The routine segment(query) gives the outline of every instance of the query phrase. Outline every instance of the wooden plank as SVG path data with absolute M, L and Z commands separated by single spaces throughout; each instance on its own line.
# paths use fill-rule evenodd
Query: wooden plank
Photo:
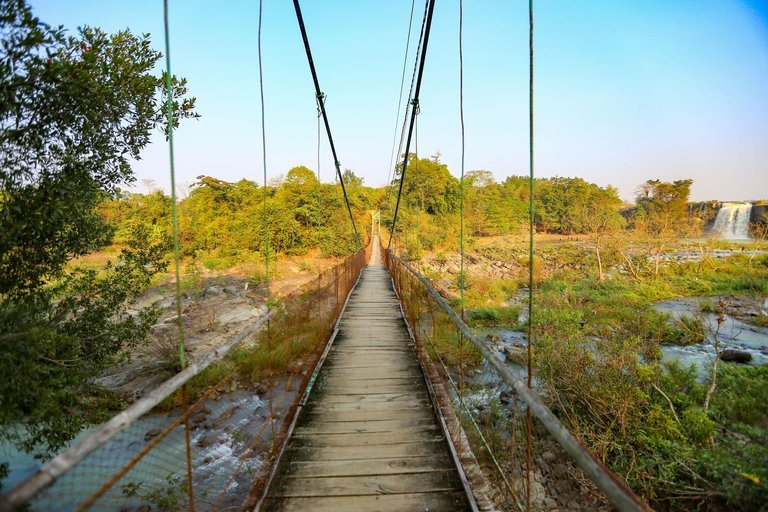
M 426 392 L 418 394 L 403 394 L 405 393 L 376 395 L 364 394 L 357 395 L 349 394 L 330 394 L 315 398 L 309 402 L 317 405 L 346 404 L 355 404 L 365 406 L 371 404 L 395 404 L 398 408 L 407 407 L 416 400 L 423 402 L 428 400 L 428 396 Z
M 393 432 L 375 433 L 357 433 L 335 434 L 294 434 L 291 438 L 297 442 L 301 442 L 303 446 L 357 446 L 380 445 L 396 445 L 401 443 L 406 440 L 410 442 L 440 440 L 444 439 L 441 433 L 435 429 L 431 431 L 420 430 L 392 433 Z
M 447 454 L 440 453 L 417 457 L 392 457 L 375 460 L 375 464 L 370 460 L 353 459 L 349 460 L 321 461 L 300 461 L 290 462 L 283 478 L 302 478 L 340 476 L 363 476 L 391 474 L 403 474 L 424 473 L 433 471 L 437 468 L 445 468 L 451 464 Z
M 423 384 L 422 376 L 414 369 L 410 371 L 410 375 L 394 374 L 382 374 L 365 378 L 364 374 L 359 374 L 355 376 L 350 376 L 343 373 L 333 373 L 324 377 L 319 381 L 327 384 L 334 384 L 339 383 L 351 386 L 360 386 L 364 385 L 373 386 L 385 386 L 395 384 Z
M 433 417 L 424 414 L 424 416 L 399 419 L 388 419 L 373 421 L 343 421 L 339 422 L 315 421 L 310 420 L 307 425 L 295 429 L 295 435 L 326 434 L 357 433 L 382 433 L 399 432 L 406 436 L 409 432 L 435 432 L 439 431 Z
M 310 401 L 305 411 L 310 415 L 314 410 L 321 409 L 327 411 L 328 414 L 345 414 L 355 412 L 379 413 L 384 412 L 395 412 L 405 410 L 410 410 L 428 408 L 432 408 L 426 396 L 422 398 L 413 398 L 400 400 L 394 403 L 384 402 L 377 403 L 356 401 L 352 402 L 336 402 L 334 403 L 324 402 L 321 397 Z
M 360 409 L 341 411 L 330 411 L 308 412 L 307 417 L 307 422 L 316 422 L 321 421 L 325 423 L 342 422 L 381 421 L 415 418 L 426 418 L 434 422 L 434 416 L 430 407 L 425 406 L 423 407 L 400 408 L 394 409 L 390 408 L 381 410 Z
M 353 391 L 357 394 L 367 392 L 374 392 L 378 394 L 385 393 L 390 393 L 407 392 L 411 390 L 417 391 L 423 388 L 420 382 L 412 378 L 400 379 L 370 379 L 370 382 L 363 379 L 358 379 L 354 380 L 341 377 L 333 377 L 323 381 L 320 385 L 323 393 L 332 392 L 339 388 L 340 391 L 348 390 Z
M 397 395 L 406 395 L 419 393 L 424 391 L 419 386 L 409 385 L 404 386 L 389 386 L 385 388 L 374 388 L 355 390 L 340 388 L 320 388 L 325 397 L 339 396 L 374 397 L 384 395 L 384 396 Z
M 340 395 L 373 396 L 385 395 L 400 396 L 407 396 L 413 393 L 415 396 L 425 392 L 420 383 L 406 380 L 400 381 L 394 380 L 389 384 L 380 383 L 370 384 L 363 384 L 356 386 L 350 386 L 348 380 L 340 379 L 327 382 L 318 383 L 318 390 L 326 396 Z
M 436 453 L 443 453 L 443 438 L 426 441 L 408 442 L 392 445 L 342 446 L 317 446 L 309 444 L 304 445 L 300 442 L 293 443 L 286 460 L 296 459 L 325 461 L 344 460 L 369 460 L 373 464 L 379 459 L 384 459 L 392 457 L 419 456 L 426 456 Z
M 371 379 L 388 378 L 411 377 L 418 379 L 422 378 L 421 371 L 415 366 L 406 367 L 394 369 L 383 368 L 379 366 L 361 368 L 357 367 L 350 367 L 328 366 L 333 369 L 329 374 L 334 377 L 339 377 L 349 379 Z
M 286 478 L 281 479 L 271 494 L 272 497 L 350 496 L 413 493 L 429 493 L 462 490 L 455 471 L 447 470 L 430 471 L 432 472 L 401 475 L 376 475 L 354 476 L 307 478 L 296 479 Z
M 366 268 L 357 287 L 351 295 L 334 342 L 310 396 L 299 418 L 268 491 L 262 510 L 330 510 L 334 512 L 386 510 L 468 510 L 469 504 L 442 430 L 437 422 L 414 346 L 402 317 L 387 271 L 381 265 Z
M 361 512 L 393 512 L 458 511 L 469 510 L 463 493 L 455 492 L 448 492 L 444 493 L 423 493 L 388 495 L 338 497 L 309 497 L 287 498 L 271 498 L 265 504 L 265 509 L 282 512 L 340 512 L 346 510 Z

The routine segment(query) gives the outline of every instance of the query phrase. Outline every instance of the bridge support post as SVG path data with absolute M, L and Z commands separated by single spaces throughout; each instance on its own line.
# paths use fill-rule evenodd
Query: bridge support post
M 380 234 L 380 210 L 370 210 L 371 218 L 371 239 L 373 239 L 376 234 Z M 377 230 L 378 227 L 378 232 Z

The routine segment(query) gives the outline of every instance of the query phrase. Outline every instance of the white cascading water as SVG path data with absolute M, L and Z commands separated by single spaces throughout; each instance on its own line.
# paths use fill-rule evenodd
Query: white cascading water
M 749 239 L 749 223 L 752 207 L 751 203 L 723 203 L 717 214 L 713 227 L 713 231 L 719 235 L 721 239 L 734 240 L 744 240 Z

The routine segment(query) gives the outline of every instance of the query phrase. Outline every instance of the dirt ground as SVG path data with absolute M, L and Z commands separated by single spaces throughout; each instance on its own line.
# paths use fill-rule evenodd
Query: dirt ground
M 195 275 L 182 271 L 182 315 L 186 352 L 189 360 L 194 362 L 231 340 L 268 311 L 264 285 L 253 282 L 253 276 L 257 274 L 257 264 L 245 264 L 221 271 L 199 270 Z M 159 284 L 144 291 L 128 309 L 133 315 L 153 304 L 160 308 L 161 314 L 157 322 L 152 328 L 147 341 L 132 351 L 128 361 L 111 369 L 98 379 L 98 383 L 117 392 L 124 400 L 133 401 L 142 397 L 173 374 L 178 358 L 179 335 L 175 299 L 175 279 L 173 274 L 160 277 Z M 277 268 L 270 280 L 270 299 L 279 299 L 313 280 L 320 272 L 333 266 L 337 260 L 330 258 L 321 258 L 315 252 L 301 257 L 278 256 L 276 264 Z

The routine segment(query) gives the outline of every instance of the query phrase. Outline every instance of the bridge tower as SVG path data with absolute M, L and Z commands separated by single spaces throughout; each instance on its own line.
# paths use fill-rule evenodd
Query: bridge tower
M 380 234 L 380 210 L 370 210 L 371 218 L 371 239 L 377 234 L 381 235 Z

